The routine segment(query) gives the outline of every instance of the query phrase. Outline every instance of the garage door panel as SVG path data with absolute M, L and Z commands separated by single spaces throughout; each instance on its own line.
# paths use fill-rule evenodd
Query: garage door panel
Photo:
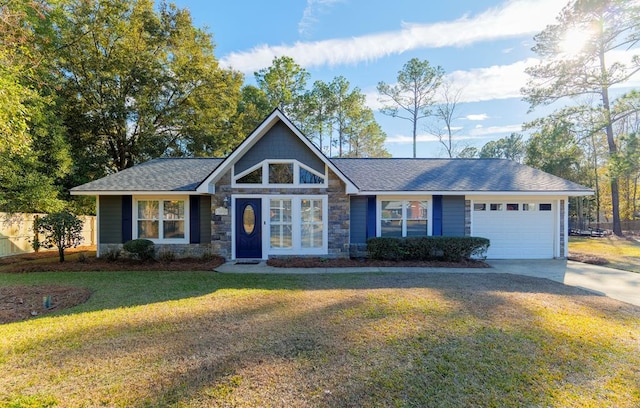
M 486 256 L 491 259 L 526 258 L 534 259 L 554 258 L 554 217 L 555 211 L 520 211 L 474 211 L 474 235 L 487 238 L 492 242 Z

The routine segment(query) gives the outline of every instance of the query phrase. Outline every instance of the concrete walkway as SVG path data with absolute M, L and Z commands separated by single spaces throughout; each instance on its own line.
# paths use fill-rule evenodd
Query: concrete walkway
M 548 279 L 568 285 L 577 287 L 629 303 L 640 306 L 640 273 L 634 273 L 598 266 L 563 260 L 491 260 L 487 262 L 492 268 L 436 268 L 414 267 L 364 267 L 342 268 L 279 268 L 268 266 L 264 261 L 257 264 L 236 264 L 235 261 L 228 262 L 216 268 L 216 272 L 227 273 L 295 274 L 361 273 L 374 272 L 404 272 L 427 273 L 508 273 Z

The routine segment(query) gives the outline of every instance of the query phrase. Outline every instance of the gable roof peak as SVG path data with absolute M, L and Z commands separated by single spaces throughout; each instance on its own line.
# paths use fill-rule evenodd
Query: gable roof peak
M 354 193 L 359 190 L 348 177 L 324 155 L 320 149 L 312 143 L 290 119 L 277 107 L 254 129 L 254 131 L 242 141 L 230 155 L 226 157 L 222 163 L 204 180 L 200 183 L 197 189 L 198 192 L 212 192 L 210 186 L 220 177 L 225 173 L 261 139 L 265 136 L 276 123 L 281 122 L 290 129 L 292 133 L 328 167 L 345 183 L 347 193 Z

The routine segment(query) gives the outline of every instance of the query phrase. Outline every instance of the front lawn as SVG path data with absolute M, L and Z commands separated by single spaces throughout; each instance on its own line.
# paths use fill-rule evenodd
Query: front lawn
M 325 407 L 364 406 L 484 406 L 507 407 L 536 406 L 627 407 L 640 406 L 640 308 L 546 280 L 512 275 L 488 274 L 421 274 L 229 275 L 210 272 L 68 272 L 20 274 L 0 274 L 0 285 L 51 284 L 86 287 L 93 292 L 87 303 L 51 315 L 0 326 L 0 406 L 120 406 L 135 407 L 268 406 Z
M 606 261 L 605 266 L 618 269 L 640 273 L 640 242 L 630 239 L 619 238 L 614 236 L 608 236 L 600 238 L 580 237 L 572 237 L 569 238 L 569 256 L 579 260 L 583 257 L 588 259 L 589 257 Z

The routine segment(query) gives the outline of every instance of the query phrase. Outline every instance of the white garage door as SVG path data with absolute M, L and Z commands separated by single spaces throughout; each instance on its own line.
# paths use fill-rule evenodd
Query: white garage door
M 490 247 L 487 255 L 488 259 L 548 259 L 554 257 L 555 234 L 554 222 L 557 204 L 549 202 L 493 202 L 489 201 L 483 202 L 475 201 L 473 209 L 473 235 L 490 239 Z

